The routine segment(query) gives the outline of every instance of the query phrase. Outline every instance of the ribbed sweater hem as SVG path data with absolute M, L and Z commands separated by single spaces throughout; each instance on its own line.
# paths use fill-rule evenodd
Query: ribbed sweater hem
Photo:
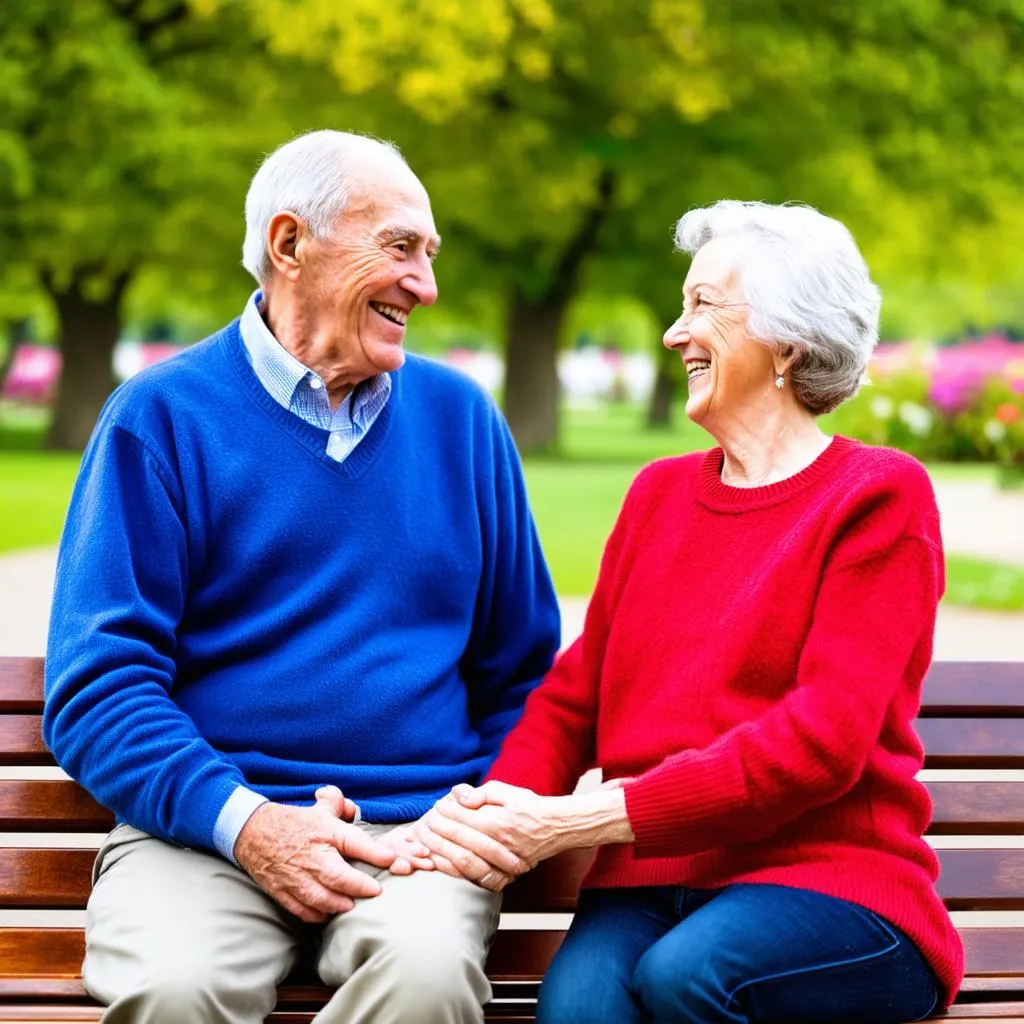
M 870 909 L 900 929 L 916 944 L 936 975 L 941 988 L 940 1001 L 942 1010 L 951 1005 L 963 976 L 964 954 L 961 940 L 925 871 L 915 869 L 909 861 L 875 851 L 858 850 L 855 857 L 830 859 L 827 863 L 805 862 L 716 875 L 696 874 L 692 858 L 631 859 L 631 846 L 602 848 L 581 886 L 594 889 L 669 885 L 693 888 L 718 888 L 734 884 L 767 884 L 806 889 L 851 902 Z

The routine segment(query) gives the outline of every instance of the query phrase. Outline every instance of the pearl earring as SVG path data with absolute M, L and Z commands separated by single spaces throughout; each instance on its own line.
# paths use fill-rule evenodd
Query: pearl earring
M 784 386 L 784 379 L 783 375 L 779 374 L 775 380 L 775 385 L 777 389 L 781 390 Z

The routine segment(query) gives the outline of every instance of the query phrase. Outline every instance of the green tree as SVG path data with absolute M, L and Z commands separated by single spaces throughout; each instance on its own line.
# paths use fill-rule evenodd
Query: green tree
M 351 0 L 344 7 L 292 0 L 252 0 L 279 51 L 329 63 L 346 95 L 365 98 L 368 125 L 398 140 L 429 185 L 448 241 L 470 252 L 506 297 L 506 412 L 523 450 L 550 446 L 558 440 L 556 354 L 568 306 L 581 288 L 598 285 L 648 295 L 659 317 L 677 297 L 681 275 L 670 288 L 671 299 L 652 298 L 668 261 L 670 224 L 688 207 L 726 196 L 811 202 L 849 221 L 882 277 L 956 275 L 991 281 L 1011 264 L 1011 195 L 1019 183 L 1021 71 L 1013 55 L 1020 50 L 1022 19 L 1015 0 L 897 0 L 885 5 L 804 0 L 594 0 L 586 5 L 570 0 L 395 0 L 385 9 L 372 0 Z
M 239 211 L 246 181 L 261 153 L 280 140 L 283 126 L 279 87 L 288 77 L 270 74 L 264 49 L 234 7 L 206 13 L 181 0 L 38 0 L 6 9 L 0 45 L 0 274 L 29 274 L 55 307 L 63 370 L 48 443 L 54 447 L 81 448 L 112 385 L 111 354 L 121 328 L 126 300 L 140 276 L 161 268 L 166 289 L 185 289 L 197 281 L 241 284 L 244 275 L 237 268 L 240 237 Z
M 910 298 L 983 293 L 1013 275 L 1022 235 L 1014 205 L 1020 188 L 1024 68 L 1016 58 L 1024 43 L 1019 0 L 894 0 L 882 5 L 843 0 L 485 0 L 346 0 L 75 0 L 37 0 L 6 12 L 0 42 L 0 277 L 26 268 L 57 309 L 65 370 L 50 442 L 80 446 L 110 385 L 110 352 L 126 310 L 162 312 L 182 293 L 190 304 L 235 305 L 246 284 L 237 266 L 241 196 L 260 155 L 299 130 L 327 125 L 368 131 L 397 140 L 430 189 L 446 242 L 440 270 L 446 303 L 454 310 L 492 309 L 481 295 L 501 296 L 507 367 L 505 408 L 523 450 L 554 446 L 558 436 L 557 353 L 572 302 L 585 290 L 641 297 L 664 324 L 675 314 L 684 264 L 671 258 L 670 224 L 688 207 L 726 197 L 808 201 L 849 222 L 878 276 L 903 303 L 892 323 L 911 323 Z

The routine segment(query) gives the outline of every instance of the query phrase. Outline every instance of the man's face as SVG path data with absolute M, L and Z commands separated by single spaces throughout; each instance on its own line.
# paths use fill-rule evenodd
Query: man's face
M 330 238 L 322 242 L 307 235 L 303 242 L 302 275 L 298 292 L 306 323 L 312 323 L 321 339 L 329 339 L 345 376 L 355 381 L 400 368 L 404 362 L 405 322 L 416 305 L 430 306 L 437 298 L 437 289 L 432 263 L 440 245 L 426 191 L 411 171 L 397 160 L 387 160 L 371 168 L 353 183 L 352 195 Z

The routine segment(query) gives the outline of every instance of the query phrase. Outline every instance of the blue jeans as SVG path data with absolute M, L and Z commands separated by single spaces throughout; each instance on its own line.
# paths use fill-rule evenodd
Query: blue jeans
M 934 974 L 912 941 L 879 915 L 854 904 L 807 890 L 772 885 L 740 884 L 717 890 L 694 890 L 668 886 L 583 891 L 573 924 L 541 985 L 537 1024 L 776 1024 L 899 1024 L 928 1017 L 937 1006 L 938 988 Z

